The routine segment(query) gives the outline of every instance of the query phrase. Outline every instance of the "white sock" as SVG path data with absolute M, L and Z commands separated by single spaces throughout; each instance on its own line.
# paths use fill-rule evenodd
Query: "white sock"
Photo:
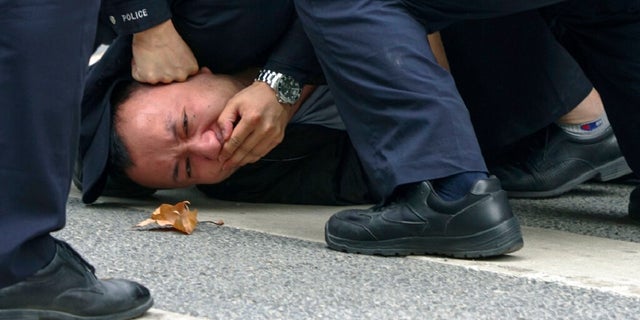
M 580 124 L 576 124 L 556 123 L 564 132 L 577 139 L 591 139 L 599 136 L 603 134 L 606 129 L 610 127 L 609 121 L 605 112 L 603 112 L 601 116 L 594 120 Z

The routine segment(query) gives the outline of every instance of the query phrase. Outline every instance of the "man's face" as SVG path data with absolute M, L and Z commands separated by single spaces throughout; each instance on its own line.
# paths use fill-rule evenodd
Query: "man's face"
M 217 124 L 217 120 L 227 101 L 242 88 L 240 83 L 227 76 L 213 75 L 208 69 L 204 69 L 184 82 L 165 85 L 147 86 L 134 91 L 128 100 L 120 106 L 117 113 L 116 128 L 124 143 L 134 165 L 125 171 L 132 180 L 144 186 L 155 188 L 176 188 L 190 186 L 196 184 L 209 184 L 219 182 L 228 177 L 233 171 L 229 170 L 221 171 L 222 165 L 217 159 L 222 146 L 220 129 Z

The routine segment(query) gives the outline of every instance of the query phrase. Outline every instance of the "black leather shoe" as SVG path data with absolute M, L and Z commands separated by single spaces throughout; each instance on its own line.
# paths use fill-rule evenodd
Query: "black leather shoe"
M 521 155 L 521 160 L 517 160 L 490 167 L 490 173 L 497 176 L 510 197 L 519 198 L 540 198 L 557 196 L 574 188 L 578 185 L 591 179 L 602 181 L 608 181 L 632 173 L 618 147 L 616 138 L 611 128 L 599 137 L 589 140 L 579 140 L 570 136 L 557 126 L 551 125 L 548 130 L 543 142 L 537 148 L 534 143 L 529 152 Z
M 111 320 L 122 319 L 132 319 L 145 313 L 152 306 L 153 301 L 148 290 L 143 286 L 131 281 L 117 279 L 99 280 L 94 276 L 94 268 L 88 263 L 66 243 L 58 240 L 56 254 L 50 264 L 25 280 L 4 288 L 0 289 L 0 319 L 107 319 Z
M 640 186 L 636 186 L 634 190 L 632 191 L 630 195 L 630 199 L 628 209 L 629 217 L 640 222 Z
M 498 180 L 493 177 L 488 179 L 478 181 L 467 195 L 459 200 L 449 202 L 440 199 L 434 192 L 429 182 L 416 183 L 399 187 L 387 203 L 364 210 L 353 209 L 338 212 L 330 218 L 325 227 L 325 239 L 329 248 L 346 252 L 379 255 L 396 255 L 429 254 L 449 256 L 460 258 L 480 258 L 505 254 L 519 250 L 524 245 L 518 221 L 512 213 L 506 194 L 501 188 Z

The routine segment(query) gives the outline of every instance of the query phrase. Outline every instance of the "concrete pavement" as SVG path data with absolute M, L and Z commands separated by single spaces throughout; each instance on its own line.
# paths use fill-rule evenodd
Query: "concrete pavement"
M 154 197 L 142 200 L 103 198 L 89 207 L 80 202 L 78 190 L 73 189 L 69 199 L 68 226 L 57 235 L 68 241 L 95 265 L 100 277 L 123 277 L 140 281 L 152 290 L 156 303 L 144 319 L 540 319 L 640 319 L 640 225 L 626 218 L 626 207 L 631 186 L 623 184 L 588 184 L 560 198 L 541 200 L 512 200 L 512 205 L 523 226 L 526 247 L 511 255 L 487 260 L 465 260 L 430 257 L 387 258 L 347 254 L 326 249 L 323 238 L 323 226 L 328 217 L 343 207 L 305 206 L 236 203 L 204 198 L 197 190 L 174 190 L 158 192 Z M 148 217 L 159 204 L 176 202 L 189 199 L 192 209 L 199 209 L 199 221 L 224 220 L 224 227 L 202 221 L 192 235 L 163 231 L 137 231 L 132 226 Z

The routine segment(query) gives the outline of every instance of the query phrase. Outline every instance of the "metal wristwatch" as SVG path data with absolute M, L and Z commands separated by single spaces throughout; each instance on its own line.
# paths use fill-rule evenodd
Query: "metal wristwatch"
M 275 91 L 277 99 L 280 103 L 293 104 L 300 98 L 301 92 L 300 84 L 293 78 L 278 72 L 266 69 L 262 69 L 255 80 L 256 81 L 264 82 L 270 86 Z

